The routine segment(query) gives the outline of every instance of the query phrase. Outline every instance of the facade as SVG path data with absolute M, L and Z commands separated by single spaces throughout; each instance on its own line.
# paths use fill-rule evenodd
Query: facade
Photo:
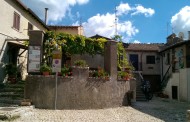
M 189 77 L 190 69 L 190 51 L 189 53 L 190 45 L 190 39 L 186 40 L 184 40 L 181 38 L 176 37 L 175 33 L 167 37 L 167 42 L 164 48 L 160 51 L 161 57 L 161 68 L 162 74 L 161 72 L 162 81 L 164 88 L 164 93 L 168 95 L 170 99 L 175 99 L 181 101 L 190 101 L 190 75 Z
M 153 44 L 144 44 L 126 43 L 128 44 L 124 44 L 126 51 L 129 62 L 132 64 L 135 70 L 135 71 L 139 71 L 142 73 L 144 80 L 146 80 L 150 81 L 152 87 L 151 87 L 154 92 L 158 91 L 159 89 L 161 78 L 160 60 L 160 57 L 159 52 L 160 48 L 164 45 L 162 43 L 158 44 L 157 43 Z
M 52 31 L 59 32 L 57 33 L 62 32 L 67 33 L 75 35 L 84 35 L 83 32 L 83 27 L 81 26 L 48 26 L 48 28 Z
M 5 73 L 3 69 L 3 64 L 11 63 L 18 66 L 22 71 L 22 75 L 24 75 L 24 71 L 26 73 L 27 52 L 27 48 L 24 44 L 24 41 L 27 41 L 29 38 L 29 30 L 37 30 L 44 31 L 48 29 L 46 25 L 28 8 L 22 4 L 19 0 L 1 0 L 0 3 L 1 7 L 0 8 L 1 14 L 0 23 L 1 21 L 0 28 L 0 82 L 4 81 Z

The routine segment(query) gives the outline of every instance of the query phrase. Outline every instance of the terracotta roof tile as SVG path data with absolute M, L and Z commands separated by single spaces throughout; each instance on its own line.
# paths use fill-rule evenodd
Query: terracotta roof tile
M 141 44 L 131 43 L 125 43 L 124 45 L 126 50 L 131 51 L 159 51 L 161 48 L 162 47 L 165 45 L 163 43 L 159 43 L 145 44 L 139 43 Z

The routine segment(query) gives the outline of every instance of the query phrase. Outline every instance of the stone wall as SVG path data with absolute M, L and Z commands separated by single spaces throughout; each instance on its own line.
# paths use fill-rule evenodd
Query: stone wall
M 88 68 L 84 69 L 80 68 L 73 68 L 73 76 L 71 77 L 63 77 L 59 76 L 58 79 L 57 86 L 58 84 L 57 91 L 57 99 L 56 108 L 59 109 L 95 109 L 112 107 L 116 107 L 124 105 L 127 105 L 128 100 L 127 100 L 126 96 L 130 89 L 131 90 L 135 90 L 136 88 L 135 81 L 132 81 L 131 85 L 129 81 L 116 81 L 111 79 L 107 81 L 108 80 L 97 78 L 89 78 L 88 76 L 89 72 Z M 25 98 L 30 99 L 32 100 L 32 104 L 36 106 L 35 107 L 39 108 L 50 109 L 55 109 L 55 76 L 48 76 L 46 77 L 38 75 L 29 75 L 27 78 L 25 88 Z M 135 88 L 130 88 L 130 87 L 134 87 Z

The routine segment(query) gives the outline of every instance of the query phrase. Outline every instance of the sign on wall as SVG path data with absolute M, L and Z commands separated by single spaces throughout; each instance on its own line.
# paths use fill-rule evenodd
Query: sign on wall
M 61 72 L 61 59 L 62 55 L 60 51 L 53 51 L 53 56 L 52 69 L 53 72 Z
M 40 68 L 40 62 L 41 50 L 40 46 L 29 46 L 29 50 L 28 51 L 29 54 L 28 57 L 29 55 L 28 60 L 28 72 L 39 72 Z

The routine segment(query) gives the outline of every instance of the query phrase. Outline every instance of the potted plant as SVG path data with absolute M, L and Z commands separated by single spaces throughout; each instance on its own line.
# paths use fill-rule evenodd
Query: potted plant
M 131 76 L 132 75 L 125 71 L 119 71 L 118 74 L 118 79 L 121 80 L 130 80 Z
M 98 78 L 96 77 L 101 78 L 107 80 L 109 80 L 109 74 L 102 68 L 100 67 L 99 66 L 97 71 L 94 71 L 92 76 Z
M 64 66 L 61 70 L 61 72 L 62 76 L 71 76 L 72 75 L 71 68 Z
M 8 76 L 8 81 L 10 81 L 12 83 L 16 83 L 17 75 L 18 70 L 16 65 L 15 65 L 11 63 L 10 64 L 6 64 L 5 67 L 5 71 Z
M 84 60 L 76 60 L 74 63 L 75 66 L 80 67 L 86 67 L 87 65 L 86 61 Z
M 46 64 L 43 64 L 40 68 L 40 73 L 41 71 L 44 76 L 50 75 L 51 69 L 51 67 Z

